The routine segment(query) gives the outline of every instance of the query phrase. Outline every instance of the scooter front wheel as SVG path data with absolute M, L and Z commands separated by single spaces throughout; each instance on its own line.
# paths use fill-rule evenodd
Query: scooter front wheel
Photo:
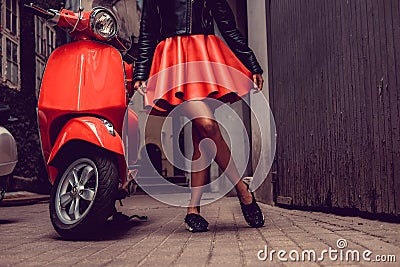
M 76 158 L 59 173 L 52 190 L 50 202 L 50 214 L 52 223 L 56 231 L 65 238 L 70 239 L 76 239 L 85 238 L 97 232 L 103 225 L 114 210 L 115 200 L 115 196 L 118 185 L 118 172 L 116 160 L 114 155 L 110 153 L 94 153 L 85 157 L 80 157 Z

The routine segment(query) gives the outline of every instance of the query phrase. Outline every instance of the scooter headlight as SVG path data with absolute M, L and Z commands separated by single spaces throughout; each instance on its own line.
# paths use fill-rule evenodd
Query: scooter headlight
M 118 29 L 118 24 L 116 18 L 112 12 L 107 9 L 102 7 L 97 7 L 99 8 L 94 8 L 90 17 L 90 22 L 91 28 L 94 33 L 98 39 L 105 41 L 107 41 L 111 39 L 117 35 Z

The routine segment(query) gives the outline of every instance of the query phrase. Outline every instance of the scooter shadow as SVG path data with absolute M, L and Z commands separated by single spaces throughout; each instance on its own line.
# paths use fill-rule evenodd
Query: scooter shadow
M 0 225 L 11 224 L 17 223 L 20 221 L 14 220 L 0 219 Z
M 144 224 L 148 223 L 148 221 L 135 220 L 131 220 L 123 222 L 117 222 L 110 220 L 105 223 L 105 225 L 100 228 L 95 229 L 96 234 L 83 235 L 77 238 L 67 238 L 58 236 L 54 238 L 58 240 L 69 241 L 102 241 L 119 240 L 124 238 L 128 235 L 131 230 Z

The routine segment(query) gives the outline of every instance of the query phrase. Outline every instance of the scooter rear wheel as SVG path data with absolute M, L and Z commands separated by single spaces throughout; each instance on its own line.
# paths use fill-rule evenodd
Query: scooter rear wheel
M 109 216 L 111 216 L 115 206 L 115 197 L 118 186 L 118 171 L 116 157 L 111 153 L 102 151 L 102 154 L 97 151 L 81 157 L 76 157 L 70 161 L 60 172 L 52 189 L 50 201 L 50 215 L 53 226 L 58 233 L 63 237 L 69 239 L 83 239 L 91 236 L 100 230 Z

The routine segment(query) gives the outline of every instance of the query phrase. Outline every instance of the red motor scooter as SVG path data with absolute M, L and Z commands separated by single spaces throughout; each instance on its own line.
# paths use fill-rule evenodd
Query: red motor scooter
M 97 7 L 88 12 L 80 11 L 76 13 L 65 9 L 57 10 L 46 10 L 31 4 L 27 6 L 36 14 L 46 19 L 50 23 L 67 30 L 74 41 L 66 44 L 53 51 L 47 62 L 41 85 L 38 104 L 38 117 L 42 148 L 48 171 L 50 180 L 53 185 L 50 202 L 50 217 L 55 230 L 62 236 L 68 238 L 77 238 L 95 233 L 106 220 L 116 212 L 115 202 L 118 198 L 119 185 L 127 183 L 127 164 L 124 156 L 123 131 L 124 120 L 129 122 L 130 162 L 131 166 L 137 158 L 137 150 L 132 152 L 132 148 L 137 147 L 138 130 L 136 114 L 131 111 L 127 112 L 127 95 L 131 95 L 132 66 L 125 63 L 122 58 L 121 51 L 126 51 L 127 47 L 118 35 L 118 25 L 116 17 L 109 9 Z

